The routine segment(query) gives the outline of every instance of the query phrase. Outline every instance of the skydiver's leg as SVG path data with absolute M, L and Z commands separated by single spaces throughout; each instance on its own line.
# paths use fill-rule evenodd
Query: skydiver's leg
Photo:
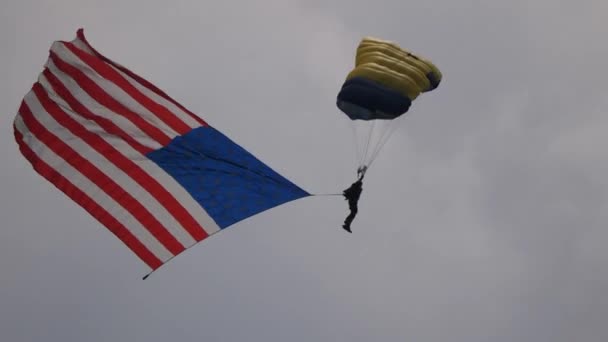
M 354 218 L 354 216 L 352 212 L 347 216 L 347 217 L 344 222 L 343 227 L 344 229 L 350 233 L 352 233 L 350 226 Z
M 358 210 L 357 206 L 355 205 L 356 206 L 351 206 L 351 211 L 350 213 L 345 220 L 344 225 L 343 223 L 343 228 L 349 232 L 352 232 L 350 226 L 354 219 L 357 214 Z

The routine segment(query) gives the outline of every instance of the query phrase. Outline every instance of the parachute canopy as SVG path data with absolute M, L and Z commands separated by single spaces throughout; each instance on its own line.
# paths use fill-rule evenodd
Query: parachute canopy
M 85 39 L 83 31 L 79 30 L 75 39 L 69 42 L 57 41 L 52 44 L 49 57 L 37 81 L 25 96 L 14 121 L 14 135 L 20 150 L 36 171 L 88 212 L 122 241 L 145 263 L 154 270 L 196 243 L 241 220 L 286 202 L 310 195 L 274 171 L 258 159 L 146 80 L 97 52 Z
M 359 120 L 394 119 L 408 111 L 412 101 L 416 99 L 420 93 L 430 91 L 436 88 L 441 81 L 442 74 L 433 63 L 402 48 L 392 42 L 365 36 L 359 44 L 356 54 L 355 67 L 348 75 L 337 97 L 337 105 L 351 120 Z

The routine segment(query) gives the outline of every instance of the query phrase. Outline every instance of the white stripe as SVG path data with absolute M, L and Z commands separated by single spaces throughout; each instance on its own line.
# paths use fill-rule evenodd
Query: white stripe
M 187 113 L 172 102 L 157 94 L 138 82 L 137 80 L 131 77 L 112 64 L 107 64 L 110 66 L 128 81 L 132 85 L 150 99 L 166 108 L 187 125 L 191 128 L 196 128 L 201 126 L 199 122 L 198 122 Z M 96 56 L 95 52 L 90 48 L 88 44 L 83 41 L 79 38 L 77 38 L 71 41 L 75 46 L 91 55 Z M 122 66 L 113 61 L 116 64 L 121 67 Z
M 128 175 L 109 160 L 91 147 L 79 137 L 73 134 L 59 123 L 49 114 L 45 110 L 34 93 L 30 92 L 24 99 L 28 106 L 35 115 L 38 121 L 65 143 L 90 162 L 103 173 L 115 182 L 123 189 L 137 199 L 140 204 L 150 212 L 150 214 L 158 220 L 162 226 L 184 246 L 192 246 L 195 242 L 188 232 L 184 230 L 176 219 L 159 202 L 155 197 L 151 195 Z M 123 140 L 107 134 L 103 136 L 109 143 L 113 144 L 117 141 Z M 67 108 L 63 110 L 73 118 L 78 119 L 78 115 Z M 93 123 L 90 121 L 84 120 L 80 117 L 80 123 L 87 127 Z M 137 156 L 132 156 L 128 159 L 146 158 L 138 152 Z
M 75 45 L 78 48 L 84 51 L 89 54 L 98 58 L 102 55 L 97 52 L 93 51 L 93 47 L 79 38 L 77 37 L 70 42 Z M 126 68 L 124 66 L 119 63 L 115 61 L 111 61 L 113 64 L 122 68 Z
M 155 102 L 163 106 L 167 109 L 180 120 L 192 129 L 197 128 L 202 125 L 198 122 L 187 113 L 177 106 L 172 102 L 157 94 L 145 86 L 141 84 L 135 79 L 129 76 L 125 73 L 112 65 L 109 65 L 116 71 L 122 75 L 128 82 L 150 99 Z
M 132 160 L 138 165 L 172 195 L 178 202 L 202 227 L 205 232 L 210 235 L 220 230 L 219 226 L 216 223 L 209 215 L 192 197 L 181 185 L 177 183 L 173 177 L 168 174 L 161 168 L 157 164 L 146 158 L 144 159 Z M 124 144 L 124 146 L 117 147 L 120 151 L 132 149 L 128 145 Z M 184 246 L 189 247 L 196 242 Z M 135 150 L 133 153 L 137 153 Z
M 74 98 L 95 115 L 109 120 L 128 134 L 137 142 L 151 149 L 157 149 L 163 146 L 153 139 L 129 120 L 123 116 L 116 113 L 104 106 L 100 104 L 83 90 L 74 79 L 57 68 L 50 58 L 47 64 L 48 70 L 67 88 Z M 53 89 L 42 73 L 41 73 L 38 80 L 48 92 L 51 99 L 67 108 L 71 108 Z
M 163 262 L 168 260 L 174 255 L 169 251 L 146 229 L 141 224 L 131 213 L 116 202 L 94 183 L 73 167 L 30 133 L 23 121 L 21 115 L 17 115 L 15 122 L 15 126 L 22 135 L 24 143 L 42 160 L 52 168 L 64 177 L 106 211 L 119 222 L 139 241 L 154 255 Z
M 96 55 L 92 49 L 83 41 L 79 38 L 77 37 L 71 41 L 76 47 L 90 55 L 95 56 L 97 56 Z
M 141 167 L 143 171 L 152 177 L 176 199 L 203 228 L 205 232 L 210 235 L 220 230 L 219 226 L 209 215 L 175 179 L 167 173 L 155 163 L 142 155 L 121 139 L 108 134 L 96 122 L 85 119 L 68 109 L 70 108 L 58 95 L 51 98 L 66 109 L 65 113 L 87 128 L 87 130 L 99 136 L 119 151 L 126 157 Z M 45 89 L 52 91 L 45 78 L 42 74 L 39 81 Z
M 154 162 L 146 158 L 133 160 L 137 164 L 171 194 L 188 213 L 202 226 L 204 231 L 209 235 L 213 234 L 220 230 L 219 226 L 216 223 L 210 216 L 192 197 L 172 176 L 168 174 Z M 129 150 L 132 148 L 125 143 L 124 145 L 116 148 L 122 151 Z M 119 142 L 112 145 L 118 145 L 123 142 Z M 131 153 L 137 153 L 134 149 Z M 185 247 L 189 247 L 192 245 L 188 245 Z
M 128 109 L 137 114 L 150 123 L 155 126 L 172 139 L 179 135 L 176 131 L 171 128 L 153 113 L 148 110 L 117 85 L 101 76 L 77 56 L 70 51 L 62 42 L 54 42 L 50 50 L 55 53 L 64 61 L 77 68 L 84 73 L 95 83 L 109 95 Z

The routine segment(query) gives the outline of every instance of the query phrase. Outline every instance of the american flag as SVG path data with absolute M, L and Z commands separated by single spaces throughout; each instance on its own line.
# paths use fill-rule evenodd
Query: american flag
M 73 41 L 57 41 L 53 43 L 44 69 L 22 102 L 14 122 L 14 134 L 20 150 L 36 171 L 87 211 L 114 234 L 153 270 L 203 239 L 243 219 L 262 211 L 309 194 L 274 171 L 146 80 L 102 55 L 90 45 L 81 28 Z

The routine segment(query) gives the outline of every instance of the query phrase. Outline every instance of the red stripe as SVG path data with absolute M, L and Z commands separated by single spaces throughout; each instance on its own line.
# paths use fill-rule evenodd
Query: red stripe
M 51 85 L 55 93 L 69 104 L 71 108 L 81 116 L 95 122 L 107 132 L 122 139 L 134 149 L 140 153 L 145 154 L 154 150 L 139 143 L 110 120 L 101 116 L 95 114 L 75 98 L 67 88 L 63 84 L 49 69 L 45 69 L 43 74 Z
M 126 68 L 111 60 L 100 53 L 95 49 L 90 44 L 85 37 L 83 29 L 82 28 L 77 31 L 77 36 L 97 57 L 101 59 L 105 62 L 112 65 L 126 74 L 130 77 L 134 79 L 143 86 L 147 88 L 151 91 L 171 102 L 177 106 L 190 116 L 200 124 L 204 126 L 208 125 L 204 120 L 190 111 L 161 90 L 145 79 Z
M 19 146 L 21 152 L 37 172 L 63 192 L 70 198 L 81 206 L 116 236 L 144 262 L 153 269 L 159 268 L 163 263 L 149 250 L 119 221 L 71 182 L 37 156 L 23 140 L 21 133 L 14 127 L 15 138 Z
M 19 111 L 25 123 L 33 134 L 42 142 L 53 151 L 94 183 L 134 216 L 146 229 L 174 255 L 181 253 L 185 248 L 170 234 L 144 206 L 109 177 L 102 172 L 89 161 L 81 156 L 73 149 L 47 129 L 36 119 L 24 101 Z
M 168 126 L 181 135 L 189 132 L 192 128 L 185 123 L 176 115 L 165 107 L 152 100 L 142 93 L 130 83 L 113 68 L 98 58 L 83 51 L 70 42 L 63 42 L 64 45 L 81 60 L 98 73 L 102 77 L 114 83 L 139 103 L 160 119 Z
M 148 136 L 165 147 L 172 139 L 168 136 L 157 127 L 145 120 L 139 115 L 131 111 L 114 98 L 105 92 L 102 88 L 89 78 L 80 70 L 64 61 L 51 50 L 50 58 L 60 71 L 65 73 L 75 80 L 80 87 L 90 96 L 96 101 L 113 112 L 124 117 L 130 121 Z
M 131 160 L 109 143 L 99 136 L 90 132 L 87 128 L 75 120 L 67 114 L 55 103 L 50 99 L 42 86 L 37 82 L 33 87 L 34 92 L 47 112 L 58 122 L 84 141 L 91 147 L 127 174 L 164 206 L 167 210 L 196 241 L 200 241 L 208 236 L 204 230 L 183 206 L 155 179 L 148 174 L 138 165 Z

